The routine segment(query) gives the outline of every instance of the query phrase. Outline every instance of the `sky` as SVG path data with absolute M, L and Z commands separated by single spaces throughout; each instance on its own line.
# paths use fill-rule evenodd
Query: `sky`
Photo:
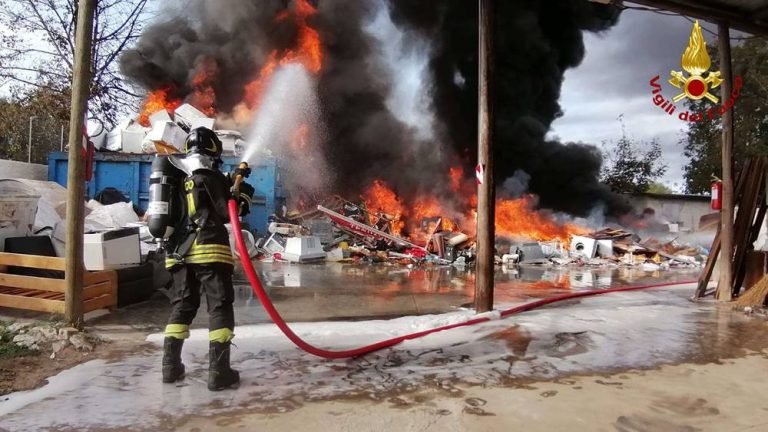
M 551 134 L 565 141 L 583 142 L 600 145 L 604 142 L 616 141 L 623 134 L 618 116 L 622 115 L 627 135 L 633 140 L 647 142 L 657 138 L 662 146 L 663 158 L 669 169 L 661 181 L 679 192 L 684 188 L 683 168 L 687 162 L 680 142 L 688 126 L 676 116 L 685 109 L 683 101 L 677 102 L 675 114 L 670 116 L 652 102 L 650 80 L 658 74 L 662 85 L 662 93 L 668 100 L 680 92 L 667 82 L 671 70 L 681 70 L 681 57 L 687 45 L 693 24 L 686 17 L 663 15 L 657 13 L 629 9 L 623 12 L 617 25 L 603 34 L 585 33 L 586 57 L 580 66 L 566 72 L 560 100 L 564 115 L 553 123 Z M 716 25 L 700 21 L 708 46 L 716 43 L 717 37 L 708 31 L 716 32 Z

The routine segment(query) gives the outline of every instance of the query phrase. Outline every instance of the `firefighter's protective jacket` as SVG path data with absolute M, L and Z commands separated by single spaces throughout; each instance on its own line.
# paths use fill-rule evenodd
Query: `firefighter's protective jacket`
M 184 187 L 188 217 L 188 228 L 187 239 L 195 238 L 190 244 L 184 240 L 177 250 L 178 254 L 182 256 L 184 264 L 222 264 L 233 265 L 234 261 L 230 247 L 228 231 L 225 226 L 229 219 L 227 202 L 230 196 L 231 183 L 230 179 L 219 171 L 206 169 L 198 169 L 185 179 Z M 166 262 L 166 267 L 170 268 L 180 263 L 170 257 Z
M 228 232 L 224 224 L 229 221 L 227 204 L 230 196 L 231 183 L 228 177 L 217 171 L 209 170 L 198 170 L 185 180 L 185 189 L 187 201 L 189 219 L 196 229 L 197 235 L 195 240 L 188 252 L 184 256 L 185 262 L 189 264 L 202 264 L 221 263 L 233 265 L 234 263 L 229 242 Z

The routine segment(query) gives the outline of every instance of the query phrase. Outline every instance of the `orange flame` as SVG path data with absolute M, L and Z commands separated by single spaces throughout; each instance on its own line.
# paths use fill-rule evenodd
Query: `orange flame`
M 211 59 L 206 59 L 199 64 L 196 72 L 192 79 L 192 85 L 194 92 L 186 99 L 189 103 L 209 117 L 214 117 L 216 114 L 216 95 L 213 84 L 218 75 L 218 67 L 215 61 Z
M 449 169 L 449 173 L 451 184 L 451 190 L 455 192 L 459 191 L 461 187 L 461 182 L 463 175 L 463 169 L 460 167 L 453 167 Z
M 571 234 L 583 234 L 589 231 L 574 224 L 559 224 L 546 212 L 533 209 L 534 196 L 527 196 L 522 198 L 511 200 L 497 200 L 495 213 L 496 221 L 495 225 L 497 235 L 515 238 L 521 238 L 535 240 L 553 240 L 568 241 Z
M 138 121 L 141 125 L 147 127 L 151 126 L 150 120 L 150 116 L 164 109 L 171 113 L 182 104 L 182 100 L 177 98 L 169 98 L 169 94 L 174 91 L 174 87 L 170 85 L 156 90 L 154 90 L 149 92 L 142 106 L 142 109 Z
M 402 235 L 402 230 L 404 227 L 404 223 L 401 219 L 405 211 L 405 207 L 394 191 L 387 186 L 383 181 L 378 180 L 374 180 L 373 184 L 362 196 L 368 210 L 371 214 L 382 213 L 389 219 L 393 221 L 392 226 L 392 233 L 396 235 Z
M 278 22 L 293 18 L 298 28 L 297 47 L 280 53 L 276 50 L 271 52 L 256 78 L 245 86 L 243 100 L 248 109 L 252 110 L 259 106 L 263 95 L 271 77 L 278 66 L 293 63 L 302 64 L 306 69 L 315 74 L 319 73 L 322 67 L 323 53 L 319 33 L 307 23 L 308 19 L 317 14 L 317 10 L 306 0 L 296 0 L 293 12 L 285 11 L 279 14 L 276 18 Z
M 279 66 L 291 63 L 301 64 L 310 72 L 316 74 L 321 70 L 323 61 L 322 46 L 319 33 L 308 24 L 309 19 L 318 13 L 308 0 L 294 0 L 293 9 L 280 12 L 275 18 L 276 23 L 291 19 L 297 26 L 296 47 L 281 51 L 275 50 L 270 53 L 255 78 L 244 87 L 244 93 L 241 104 L 234 109 L 233 114 L 238 121 L 247 119 L 251 111 L 258 107 L 271 77 Z M 193 91 L 185 100 L 210 117 L 217 114 L 216 103 L 217 99 L 213 84 L 218 77 L 218 68 L 214 60 L 205 59 L 196 66 L 196 72 L 188 84 Z M 177 89 L 172 84 L 163 88 L 151 90 L 142 106 L 139 122 L 145 126 L 150 126 L 149 116 L 165 108 L 171 113 L 183 103 L 181 99 L 168 97 Z
M 420 226 L 423 220 L 431 218 L 440 218 L 440 228 L 445 231 L 461 231 L 474 236 L 476 228 L 476 195 L 458 193 L 450 204 L 442 201 L 433 195 L 422 194 L 407 203 L 381 180 L 375 180 L 362 197 L 369 211 L 374 212 L 382 212 L 396 217 L 399 234 L 407 222 L 410 234 L 409 239 L 418 243 L 424 243 L 437 227 L 435 222 L 431 222 L 425 227 Z M 535 197 L 531 195 L 516 199 L 499 199 L 496 203 L 496 232 L 498 236 L 539 241 L 552 240 L 568 241 L 571 235 L 586 234 L 588 230 L 573 224 L 557 222 L 549 212 L 535 209 Z M 462 181 L 461 170 L 455 167 L 449 171 L 452 189 Z M 459 214 L 455 208 L 464 208 L 464 214 L 455 220 L 449 219 Z

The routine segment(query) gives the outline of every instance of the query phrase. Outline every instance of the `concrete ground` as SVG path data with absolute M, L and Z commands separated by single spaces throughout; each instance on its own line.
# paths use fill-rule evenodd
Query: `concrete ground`
M 767 321 L 711 302 L 690 303 L 693 286 L 684 283 L 675 287 L 581 299 L 476 326 L 443 332 L 354 359 L 324 360 L 300 352 L 275 329 L 244 285 L 238 288 L 236 312 L 238 323 L 232 361 L 243 377 L 239 389 L 210 394 L 205 388 L 207 357 L 205 311 L 200 312 L 184 353 L 188 377 L 176 386 L 159 383 L 161 333 L 148 336 L 150 344 L 120 357 L 86 363 L 51 378 L 49 385 L 33 391 L 10 394 L 0 404 L 0 430 L 104 431 L 311 430 L 348 431 L 492 431 L 505 429 L 595 431 L 647 431 L 768 430 L 768 403 L 761 397 L 768 356 Z M 473 274 L 448 268 L 431 270 L 333 264 L 307 266 L 264 264 L 259 270 L 272 299 L 298 334 L 325 348 L 346 348 L 473 317 L 457 307 L 471 301 Z M 496 279 L 496 308 L 570 291 L 668 281 L 688 282 L 696 277 L 696 271 L 643 272 L 637 269 L 592 269 L 524 268 L 498 272 Z M 165 299 L 158 295 L 152 301 L 89 320 L 89 328 L 114 340 L 143 342 L 149 333 L 161 332 L 169 309 Z

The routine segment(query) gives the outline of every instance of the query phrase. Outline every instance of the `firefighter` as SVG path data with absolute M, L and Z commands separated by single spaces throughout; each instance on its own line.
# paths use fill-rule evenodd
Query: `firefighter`
M 239 191 L 232 191 L 234 177 L 238 176 L 249 177 L 250 168 L 238 168 L 233 174 L 226 176 L 219 171 L 223 144 L 212 130 L 200 127 L 191 131 L 186 140 L 186 157 L 183 162 L 188 175 L 184 182 L 184 191 L 187 210 L 186 221 L 187 226 L 173 253 L 166 257 L 166 267 L 172 273 L 175 296 L 172 302 L 173 308 L 165 330 L 164 353 L 162 364 L 163 383 L 172 383 L 184 378 L 185 368 L 181 361 L 181 353 L 184 340 L 189 337 L 189 327 L 200 305 L 201 292 L 205 294 L 209 316 L 209 390 L 216 391 L 231 387 L 239 383 L 239 373 L 230 367 L 230 348 L 234 327 L 233 301 L 234 297 L 232 278 L 234 262 L 229 241 L 229 236 L 225 223 L 229 222 L 227 202 L 236 193 L 241 217 L 248 213 L 254 189 L 243 181 Z

